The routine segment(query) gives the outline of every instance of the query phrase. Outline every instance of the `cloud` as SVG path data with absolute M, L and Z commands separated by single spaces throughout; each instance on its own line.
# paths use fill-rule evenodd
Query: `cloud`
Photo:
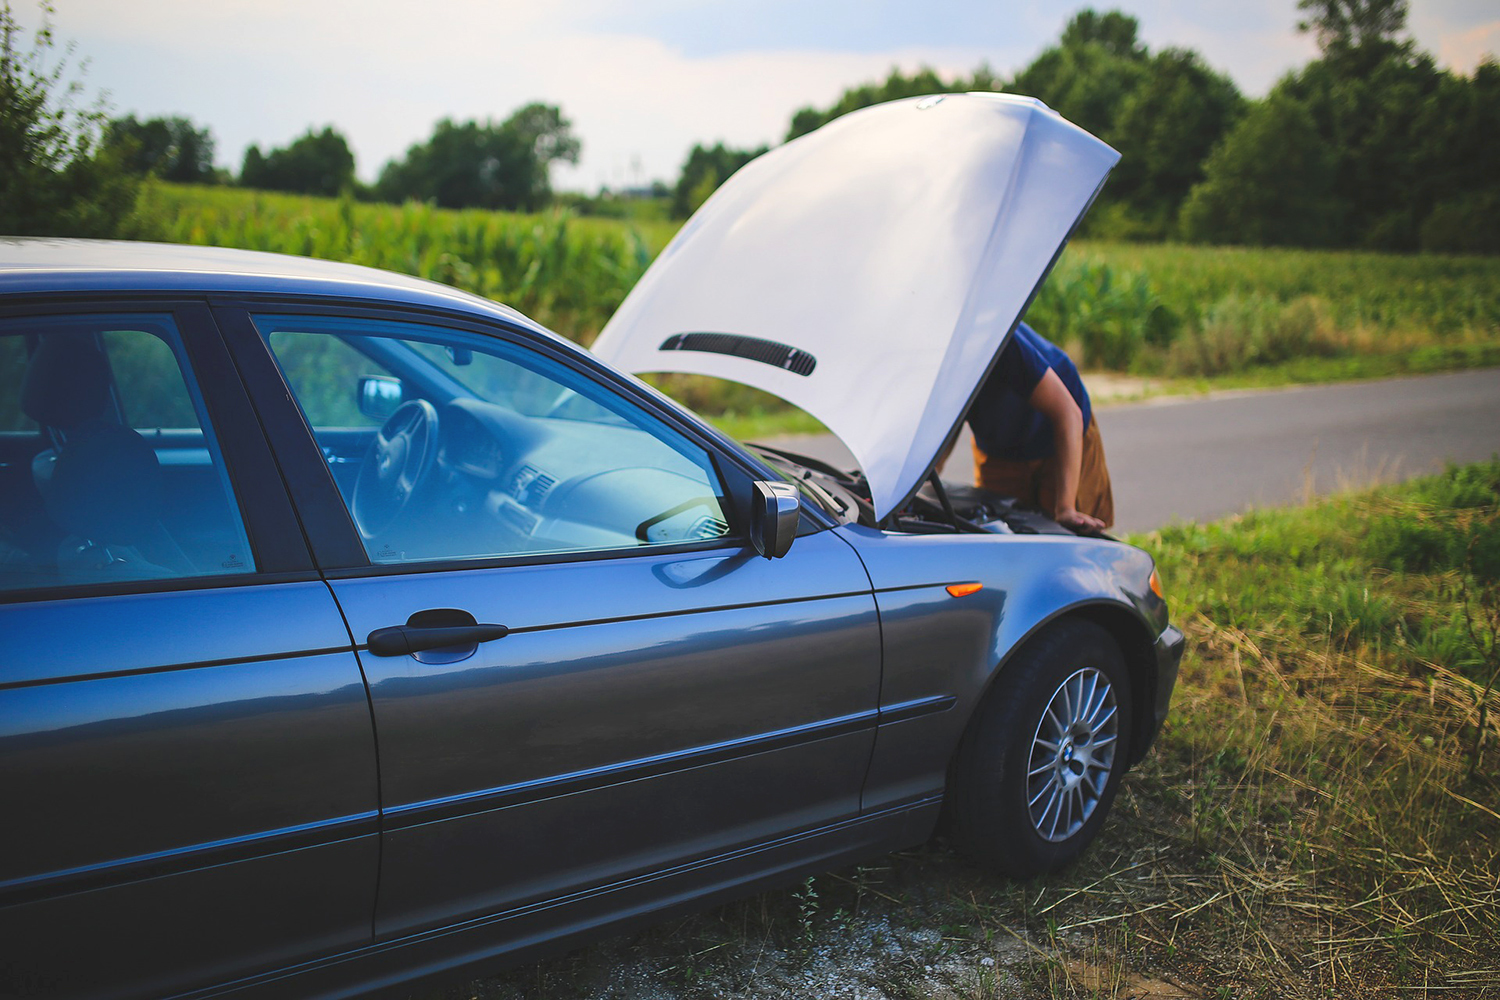
M 1458 72 L 1470 75 L 1486 57 L 1493 59 L 1500 53 L 1500 20 L 1446 35 L 1439 39 L 1438 55 L 1443 64 Z
M 557 172 L 558 184 L 580 188 L 674 178 L 692 143 L 722 140 L 740 147 L 778 141 L 798 107 L 831 104 L 846 87 L 926 64 L 951 77 L 987 62 L 1000 74 L 1013 72 L 1053 42 L 1080 1 L 1015 5 L 982 0 L 938 0 L 919 10 L 900 0 L 729 0 L 711 5 L 691 0 L 448 0 L 437 6 L 397 0 L 66 0 L 55 16 L 58 38 L 77 40 L 79 54 L 92 60 L 86 83 L 109 90 L 117 110 L 145 116 L 183 114 L 213 129 L 220 161 L 236 169 L 248 144 L 283 145 L 311 126 L 335 125 L 354 145 L 361 176 L 373 179 L 384 162 L 426 137 L 441 117 L 502 119 L 529 100 L 560 104 L 584 142 L 582 163 Z M 1194 0 L 1134 0 L 1131 6 L 1151 47 L 1192 46 L 1251 94 L 1263 93 L 1279 75 L 1316 54 L 1310 38 L 1295 34 L 1296 0 L 1217 5 Z M 1497 45 L 1491 0 L 1430 0 L 1412 12 L 1412 28 L 1420 42 L 1456 67 L 1470 68 Z M 24 22 L 37 20 L 36 8 L 19 0 L 14 13 Z
M 438 118 L 500 119 L 533 99 L 561 105 L 585 145 L 580 166 L 558 169 L 558 184 L 585 188 L 675 176 L 692 143 L 722 141 L 743 146 L 779 141 L 797 107 L 833 101 L 846 86 L 901 68 L 931 65 L 948 75 L 968 71 L 984 56 L 974 48 L 905 48 L 863 53 L 793 49 L 690 56 L 673 44 L 642 35 L 598 33 L 583 27 L 604 0 L 572 3 L 561 17 L 544 4 L 458 0 L 431 9 L 385 0 L 308 3 L 301 0 L 217 0 L 212 4 L 151 0 L 125 5 L 109 0 L 76 0 L 58 15 L 58 33 L 94 57 L 88 82 L 108 89 L 118 110 L 146 115 L 183 113 L 210 127 L 219 140 L 218 159 L 236 168 L 248 144 L 283 145 L 310 126 L 333 124 L 351 140 L 362 177 L 373 178 L 385 162 L 428 136 Z

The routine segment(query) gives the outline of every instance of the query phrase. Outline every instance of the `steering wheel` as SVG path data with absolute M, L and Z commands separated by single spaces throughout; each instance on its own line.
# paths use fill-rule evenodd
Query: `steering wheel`
M 411 498 L 428 480 L 435 465 L 438 443 L 439 416 L 432 404 L 423 399 L 413 399 L 399 406 L 378 431 L 362 462 L 353 492 L 352 513 L 361 533 L 367 540 L 376 537 L 391 527 L 407 506 Z

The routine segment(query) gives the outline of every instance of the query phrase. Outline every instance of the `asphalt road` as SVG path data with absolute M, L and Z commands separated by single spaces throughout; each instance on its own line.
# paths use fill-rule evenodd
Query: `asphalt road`
M 1303 503 L 1311 496 L 1404 479 L 1441 470 L 1446 462 L 1475 462 L 1500 452 L 1500 368 L 1457 373 L 1335 385 L 1221 393 L 1203 397 L 1165 397 L 1145 402 L 1104 406 L 1097 410 L 1115 495 L 1118 531 L 1150 530 L 1177 520 L 1210 520 L 1253 508 Z M 844 466 L 852 461 L 835 438 L 823 436 L 784 440 L 781 444 Z M 968 433 L 966 429 L 946 471 L 946 478 L 967 480 Z

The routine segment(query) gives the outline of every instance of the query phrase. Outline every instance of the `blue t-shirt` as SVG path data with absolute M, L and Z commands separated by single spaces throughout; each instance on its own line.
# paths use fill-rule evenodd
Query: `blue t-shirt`
M 1075 365 L 1066 353 L 1021 322 L 1007 342 L 969 412 L 967 419 L 979 446 L 988 456 L 1006 460 L 1029 460 L 1050 458 L 1054 452 L 1053 428 L 1046 417 L 1030 405 L 1029 398 L 1048 369 L 1055 371 L 1082 411 L 1084 429 L 1091 422 L 1091 404 Z

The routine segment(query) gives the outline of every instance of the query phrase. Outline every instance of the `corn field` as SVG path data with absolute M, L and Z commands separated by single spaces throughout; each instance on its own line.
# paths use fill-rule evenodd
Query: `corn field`
M 1080 242 L 1068 248 L 1026 316 L 1040 332 L 1069 348 L 1082 367 L 1168 376 L 1217 377 L 1307 359 L 1357 358 L 1406 352 L 1417 359 L 1410 371 L 1500 362 L 1500 258 Z M 631 222 L 578 216 L 565 209 L 534 215 L 436 209 L 422 204 L 392 206 L 232 189 L 148 183 L 137 210 L 137 233 L 144 239 L 271 251 L 364 264 L 436 280 L 512 305 L 565 336 L 589 344 L 678 226 L 674 221 Z M 1324 366 L 1324 378 L 1340 376 L 1337 364 Z

